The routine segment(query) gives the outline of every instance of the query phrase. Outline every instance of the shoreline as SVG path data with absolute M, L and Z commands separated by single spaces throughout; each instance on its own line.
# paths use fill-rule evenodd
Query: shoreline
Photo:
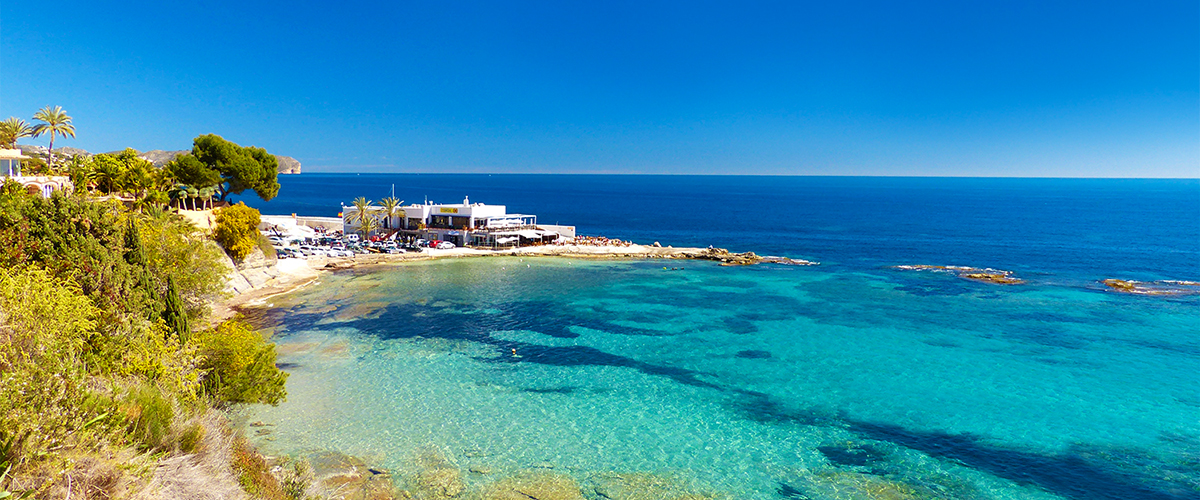
M 781 257 L 761 257 L 752 252 L 732 253 L 720 248 L 660 247 L 645 245 L 615 246 L 573 245 L 546 245 L 498 250 L 467 248 L 441 249 L 426 249 L 418 253 L 384 254 L 362 254 L 351 257 L 317 257 L 306 259 L 285 259 L 277 261 L 274 267 L 279 274 L 257 287 L 213 303 L 211 317 L 213 324 L 229 319 L 238 314 L 240 308 L 264 306 L 270 298 L 300 289 L 318 280 L 323 273 L 341 270 L 402 264 L 409 262 L 458 258 L 501 257 L 551 257 L 608 260 L 643 260 L 658 259 L 711 260 L 727 266 L 750 265 L 764 262 L 807 266 L 819 263 Z

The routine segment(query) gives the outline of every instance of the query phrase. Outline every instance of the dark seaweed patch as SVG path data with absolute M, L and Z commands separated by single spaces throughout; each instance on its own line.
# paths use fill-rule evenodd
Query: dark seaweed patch
M 777 491 L 780 496 L 791 499 L 800 500 L 811 500 L 809 496 L 802 491 L 785 483 L 780 482 Z
M 726 317 L 721 322 L 721 329 L 734 334 L 750 334 L 757 333 L 759 330 L 757 326 L 750 320 L 745 319 L 741 317 Z
M 744 350 L 736 353 L 736 357 L 740 358 L 751 359 L 765 359 L 773 357 L 770 352 L 762 350 Z
M 1033 484 L 1056 494 L 1073 499 L 1116 500 L 1175 500 L 1198 497 L 1160 480 L 1142 475 L 1138 477 L 1116 471 L 1106 464 L 1092 461 L 1075 454 L 1046 455 L 1004 448 L 986 444 L 976 437 L 968 434 L 951 434 L 940 432 L 916 431 L 893 425 L 859 422 L 850 424 L 851 430 L 874 439 L 889 441 L 933 456 L 957 461 L 969 466 L 1021 484 Z
M 773 401 L 764 393 L 742 390 L 733 407 L 751 420 L 763 423 L 832 426 L 845 428 L 867 440 L 889 442 L 936 457 L 954 461 L 1020 484 L 1034 485 L 1063 497 L 1080 500 L 1178 500 L 1199 498 L 1185 480 L 1171 480 L 1162 475 L 1151 475 L 1135 470 L 1121 471 L 1108 458 L 1112 453 L 1068 451 L 1060 454 L 1045 454 L 1011 449 L 989 444 L 971 434 L 953 434 L 935 431 L 918 431 L 894 425 L 865 422 L 847 418 L 823 418 L 813 414 L 789 410 Z M 877 450 L 860 457 L 853 453 L 836 456 L 850 466 L 869 465 L 884 459 L 884 454 Z M 874 468 L 871 473 L 884 472 Z
M 565 387 L 545 388 L 521 388 L 522 392 L 542 394 L 570 394 L 575 392 L 580 388 L 575 386 L 563 386 Z

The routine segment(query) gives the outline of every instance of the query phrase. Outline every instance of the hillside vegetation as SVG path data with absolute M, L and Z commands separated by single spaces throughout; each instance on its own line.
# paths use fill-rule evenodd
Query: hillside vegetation
M 286 374 L 275 368 L 275 348 L 249 326 L 236 320 L 193 332 L 194 325 L 208 324 L 209 304 L 221 298 L 225 278 L 222 251 L 210 237 L 170 211 L 145 206 L 135 211 L 116 201 L 96 202 L 82 194 L 47 198 L 25 194 L 22 189 L 0 189 L 0 395 L 0 499 L 7 493 L 17 498 L 169 498 L 158 476 L 198 460 L 175 461 L 179 456 L 222 461 L 203 470 L 230 473 L 245 491 L 277 491 L 273 498 L 287 498 L 280 487 L 263 487 L 271 476 L 237 463 L 262 463 L 245 458 L 252 454 L 213 417 L 213 410 L 238 401 L 276 404 L 284 399 Z

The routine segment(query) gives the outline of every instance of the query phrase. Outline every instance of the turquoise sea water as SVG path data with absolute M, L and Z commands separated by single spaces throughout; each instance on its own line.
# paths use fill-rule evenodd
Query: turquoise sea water
M 715 498 L 776 499 L 1200 499 L 1200 296 L 1132 296 L 1109 291 L 1100 279 L 1200 280 L 1200 180 L 982 179 L 422 175 L 305 175 L 284 178 L 280 199 L 254 204 L 266 212 L 330 215 L 355 196 L 385 197 L 394 182 L 399 198 L 481 201 L 579 227 L 579 232 L 677 246 L 715 246 L 822 261 L 815 268 L 769 265 L 729 268 L 706 262 L 483 258 L 417 263 L 382 269 L 338 272 L 255 313 L 277 326 L 281 366 L 291 373 L 286 404 L 241 408 L 243 421 L 276 424 L 254 440 L 269 452 L 301 455 L 332 451 L 356 455 L 393 471 L 400 486 L 411 488 L 431 461 L 461 471 L 471 491 L 525 470 L 550 471 L 572 477 L 589 500 L 632 498 L 613 493 L 613 477 L 647 491 L 641 498 L 677 498 L 688 492 Z M 1011 270 L 1027 284 L 1006 286 L 968 281 L 948 272 L 896 270 L 910 264 L 976 266 Z
M 1007 287 L 967 281 L 946 273 L 877 269 L 871 272 L 823 267 L 760 266 L 732 268 L 691 261 L 596 262 L 565 259 L 486 258 L 417 263 L 369 272 L 329 274 L 319 284 L 275 301 L 266 312 L 279 323 L 280 361 L 290 373 L 288 402 L 276 407 L 248 407 L 246 418 L 278 425 L 258 442 L 270 451 L 297 454 L 332 449 L 366 458 L 405 475 L 430 449 L 462 469 L 487 467 L 491 474 L 466 474 L 472 487 L 526 469 L 547 468 L 574 476 L 584 487 L 608 473 L 658 473 L 688 491 L 741 498 L 1148 498 L 1200 497 L 1200 318 L 1195 297 L 1170 298 L 1120 295 L 1100 289 L 1032 285 Z

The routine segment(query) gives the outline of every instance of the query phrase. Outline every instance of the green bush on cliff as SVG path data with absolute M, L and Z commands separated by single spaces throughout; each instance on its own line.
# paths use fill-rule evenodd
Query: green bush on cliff
M 234 260 L 242 260 L 251 253 L 257 244 L 259 236 L 258 226 L 261 220 L 259 211 L 240 203 L 220 209 L 216 213 L 216 226 L 214 230 L 214 238 Z
M 262 335 L 243 322 L 234 320 L 226 322 L 214 329 L 197 333 L 194 338 L 204 358 L 202 367 L 206 372 L 204 388 L 208 394 L 220 400 L 230 402 L 257 402 L 277 405 L 286 398 L 285 382 L 288 374 L 276 368 L 274 344 L 265 341 Z
M 283 399 L 285 375 L 274 366 L 274 348 L 247 326 L 233 323 L 205 333 L 204 343 L 181 334 L 207 314 L 206 301 L 219 295 L 225 274 L 218 262 L 222 251 L 198 230 L 175 215 L 156 211 L 130 212 L 118 203 L 93 203 L 78 197 L 55 196 L 45 199 L 14 190 L 0 193 L 0 239 L 7 247 L 0 255 L 0 426 L 6 444 L 2 459 L 13 467 L 0 489 L 17 483 L 40 499 L 63 489 L 59 479 L 69 476 L 84 482 L 90 473 L 105 474 L 114 486 L 133 479 L 137 463 L 154 463 L 153 454 L 195 448 L 204 431 L 186 424 L 211 401 L 259 401 L 277 403 Z M 100 463 L 99 473 L 86 468 Z

